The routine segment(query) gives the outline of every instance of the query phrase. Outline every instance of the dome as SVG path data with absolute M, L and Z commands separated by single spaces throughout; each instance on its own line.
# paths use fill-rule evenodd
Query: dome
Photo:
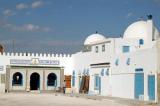
M 138 21 L 134 23 L 129 26 L 125 31 L 123 37 L 126 38 L 147 38 L 148 34 L 148 30 L 147 32 L 148 28 L 146 27 L 148 27 L 147 23 L 148 25 L 147 21 Z M 154 27 L 154 38 L 158 38 L 159 37 L 159 33 L 156 27 Z
M 106 39 L 103 35 L 96 33 L 97 34 L 93 34 L 87 37 L 84 43 L 84 45 L 88 45 L 98 42 L 105 41 Z

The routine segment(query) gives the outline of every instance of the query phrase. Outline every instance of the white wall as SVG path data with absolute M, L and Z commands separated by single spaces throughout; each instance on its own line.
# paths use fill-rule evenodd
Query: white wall
M 0 66 L 3 66 L 3 69 L 5 70 L 1 71 L 0 70 L 0 74 L 3 73 L 7 72 L 6 71 L 6 67 L 7 65 L 11 65 L 10 63 L 10 59 L 15 59 L 24 60 L 22 59 L 26 60 L 30 60 L 34 58 L 38 58 L 40 60 L 57 60 L 59 61 L 59 65 L 37 65 L 39 64 L 35 65 L 29 65 L 32 66 L 46 66 L 51 67 L 49 66 L 54 67 L 52 66 L 59 67 L 64 67 L 64 73 L 65 75 L 69 75 L 71 74 L 73 69 L 71 68 L 73 68 L 72 64 L 72 60 L 71 55 L 65 54 L 61 55 L 63 54 L 36 54 L 38 53 L 34 54 L 32 53 L 31 55 L 29 52 L 27 57 L 25 53 L 14 53 L 16 54 L 10 53 L 2 53 L 4 54 L 0 54 Z M 21 66 L 25 66 L 26 65 L 16 64 L 17 65 Z

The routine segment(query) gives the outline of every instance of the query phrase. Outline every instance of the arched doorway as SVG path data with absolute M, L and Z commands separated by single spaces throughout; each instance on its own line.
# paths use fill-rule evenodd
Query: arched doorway
M 56 74 L 52 73 L 50 73 L 47 78 L 47 85 L 50 86 L 56 86 L 57 84 L 57 78 Z
M 30 77 L 30 90 L 38 90 L 40 87 L 40 75 L 37 73 L 32 73 Z
M 23 77 L 21 73 L 19 72 L 17 72 L 13 74 L 12 85 L 13 86 L 22 86 L 23 84 Z

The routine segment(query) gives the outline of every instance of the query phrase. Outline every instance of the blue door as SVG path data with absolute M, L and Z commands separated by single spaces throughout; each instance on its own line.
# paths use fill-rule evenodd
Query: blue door
M 149 100 L 155 100 L 155 75 L 149 75 L 148 78 L 148 90 Z
M 134 88 L 134 95 L 136 99 L 140 99 L 139 98 L 140 95 L 144 95 L 144 73 L 135 73 L 135 77 Z

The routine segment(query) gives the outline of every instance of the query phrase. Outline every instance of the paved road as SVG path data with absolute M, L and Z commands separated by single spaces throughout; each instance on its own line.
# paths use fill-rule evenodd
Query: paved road
M 7 94 L 0 94 L 0 106 L 133 106 L 128 103 L 121 102 L 110 99 L 105 98 L 101 99 L 95 98 L 90 98 L 74 96 L 74 97 L 67 96 L 61 95 L 63 94 L 58 94 L 56 95 L 52 93 L 51 94 L 47 93 L 49 94 L 43 93 L 45 94 L 31 93 L 9 93 Z M 142 106 L 144 105 L 140 105 L 138 106 Z

